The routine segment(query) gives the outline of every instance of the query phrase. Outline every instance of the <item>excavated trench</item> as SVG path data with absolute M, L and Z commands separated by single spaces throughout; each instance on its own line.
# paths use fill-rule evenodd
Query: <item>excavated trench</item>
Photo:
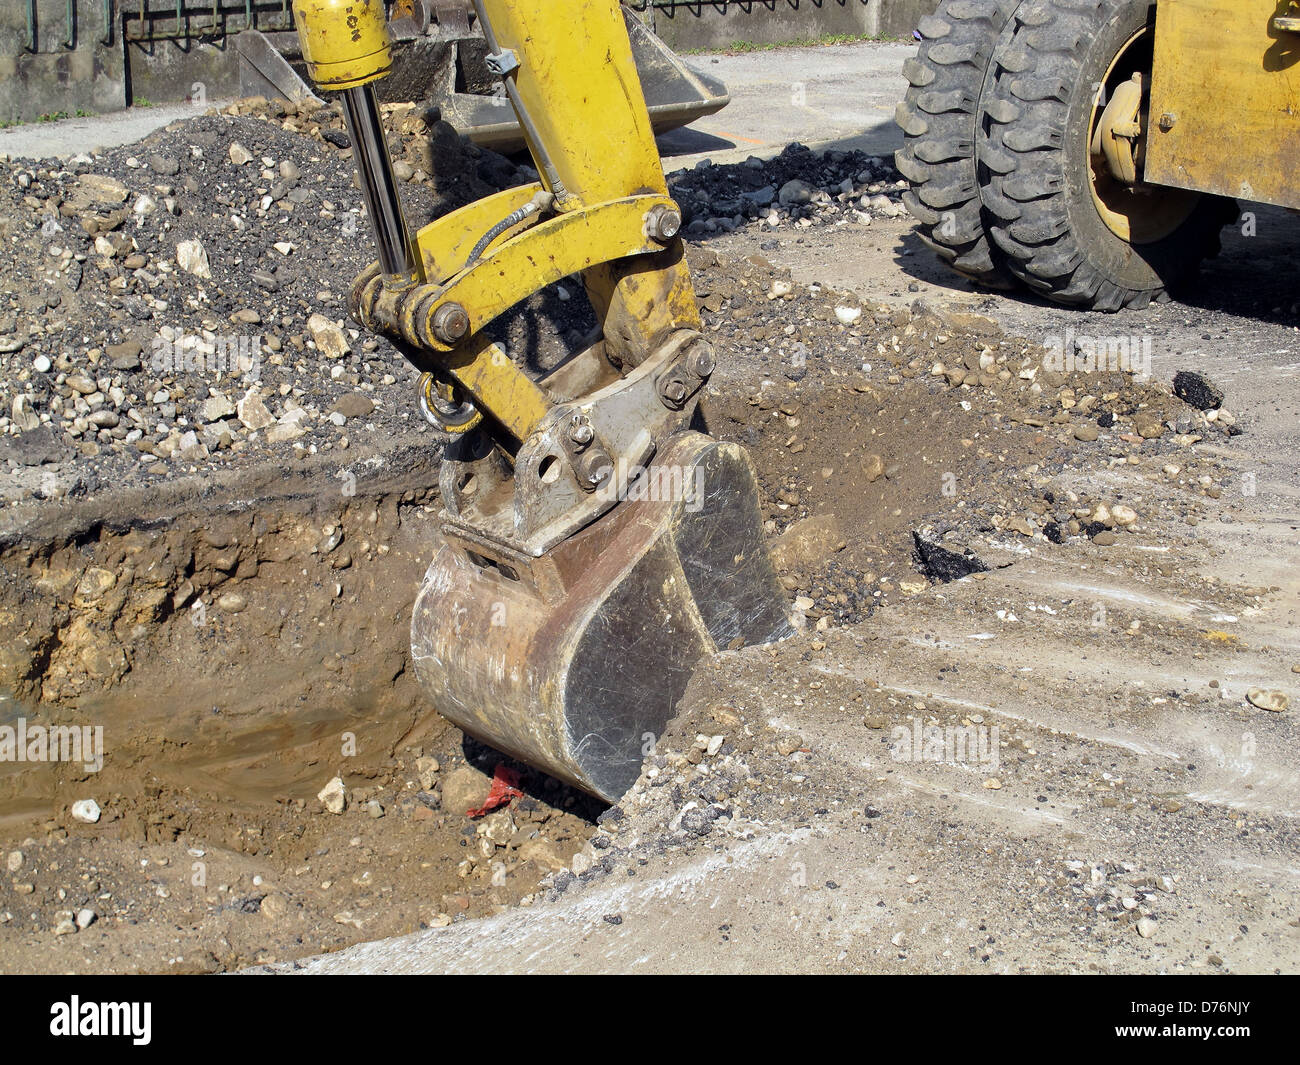
M 323 770 L 339 765 L 346 733 L 355 737 L 355 759 L 385 757 L 413 729 L 430 726 L 431 716 L 406 669 L 407 621 L 431 527 L 436 459 L 414 447 L 401 467 L 390 461 L 341 470 L 336 465 L 233 477 L 220 487 L 176 483 L 159 492 L 129 491 L 112 499 L 106 515 L 98 501 L 64 507 L 10 533 L 0 557 L 5 579 L 0 598 L 0 688 L 7 697 L 3 721 L 102 727 L 106 757 L 95 787 L 126 792 L 151 779 L 178 788 L 205 787 L 233 802 L 315 793 Z M 0 770 L 0 820 L 13 822 L 45 816 L 84 791 L 87 779 L 74 765 L 6 762 Z
M 481 800 L 501 756 L 467 739 L 433 712 L 409 668 L 409 615 L 427 561 L 438 509 L 435 448 L 414 433 L 369 458 L 314 457 L 294 464 L 123 489 L 103 497 L 7 513 L 0 531 L 0 726 L 101 728 L 104 762 L 0 760 L 0 843 L 22 860 L 0 887 L 0 948 L 6 967 L 210 971 L 309 954 L 529 901 L 543 876 L 571 864 L 602 812 L 602 805 L 522 766 L 522 796 L 505 811 L 471 822 L 462 811 Z M 853 623 L 889 601 L 912 570 L 910 529 L 941 506 L 945 474 L 973 480 L 981 421 L 928 380 L 906 381 L 884 398 L 855 380 L 820 372 L 799 385 L 723 387 L 707 405 L 711 431 L 747 445 L 758 469 L 765 523 L 790 598 L 805 597 L 809 624 Z M 326 812 L 316 794 L 335 775 L 345 781 L 348 807 L 339 817 Z M 93 908 L 97 921 L 74 936 L 50 939 L 61 915 Z M 72 805 L 89 798 L 102 810 L 97 824 L 78 821 Z M 1016 434 L 1004 432 L 1001 447 L 1013 466 Z

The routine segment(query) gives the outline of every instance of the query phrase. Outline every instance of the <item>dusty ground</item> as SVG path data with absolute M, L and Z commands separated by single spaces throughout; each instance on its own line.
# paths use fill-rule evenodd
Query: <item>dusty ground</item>
M 1186 301 L 1117 317 L 1076 315 L 1024 300 L 976 293 L 940 272 L 916 247 L 885 160 L 832 143 L 833 157 L 793 152 L 760 170 L 738 153 L 673 180 L 695 223 L 690 261 L 721 364 L 706 406 L 713 431 L 747 445 L 759 470 L 765 529 L 804 632 L 779 647 L 727 653 L 703 665 L 637 787 L 606 809 L 530 774 L 507 812 L 469 820 L 498 760 L 428 714 L 406 667 L 406 622 L 433 521 L 434 448 L 405 418 L 407 381 L 375 351 L 346 355 L 343 374 L 322 383 L 306 326 L 311 287 L 275 312 L 287 349 L 304 339 L 282 382 L 303 389 L 306 433 L 274 445 L 227 414 L 233 447 L 125 460 L 111 432 L 94 455 L 64 437 L 56 466 L 86 487 L 45 499 L 16 459 L 3 531 L 6 721 L 104 722 L 108 757 L 97 774 L 67 766 L 1 765 L 0 965 L 8 971 L 217 970 L 336 952 L 284 967 L 322 970 L 1293 971 L 1297 966 L 1295 709 L 1272 712 L 1247 700 L 1250 689 L 1297 694 L 1294 440 L 1296 311 L 1285 270 L 1300 224 L 1265 211 L 1257 237 L 1236 236 Z M 1058 373 L 1043 364 L 1043 342 L 1066 330 L 1152 338 L 1152 375 Z M 1213 421 L 1170 393 L 1174 371 L 1204 371 L 1228 393 Z M 328 420 L 328 406 L 354 391 L 377 401 L 364 431 Z M 729 200 L 795 179 L 827 193 L 785 205 Z M 315 795 L 337 773 L 348 788 L 348 809 L 329 814 Z M 153 442 L 166 440 L 205 398 L 192 386 Z M 73 819 L 71 803 L 92 796 L 104 810 L 96 825 Z M 75 374 L 92 343 L 59 347 Z M 307 226 L 294 237 L 324 256 Z

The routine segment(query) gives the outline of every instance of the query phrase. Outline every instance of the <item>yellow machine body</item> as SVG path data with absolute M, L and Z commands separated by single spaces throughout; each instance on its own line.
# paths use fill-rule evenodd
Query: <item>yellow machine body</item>
M 1146 139 L 1145 182 L 1300 209 L 1300 5 L 1280 0 L 1160 0 L 1157 7 L 1154 61 Z

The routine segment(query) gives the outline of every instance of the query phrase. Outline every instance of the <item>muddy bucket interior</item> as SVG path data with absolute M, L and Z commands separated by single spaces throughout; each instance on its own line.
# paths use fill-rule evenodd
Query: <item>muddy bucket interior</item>
M 762 544 L 756 483 L 750 461 L 741 447 L 689 431 L 677 435 L 608 514 L 542 557 L 513 556 L 461 538 L 455 528 L 446 524 L 413 610 L 412 654 L 419 680 L 441 714 L 478 739 L 607 800 L 614 801 L 638 778 L 643 758 L 653 750 L 701 657 L 716 651 L 775 641 L 792 634 L 786 599 Z

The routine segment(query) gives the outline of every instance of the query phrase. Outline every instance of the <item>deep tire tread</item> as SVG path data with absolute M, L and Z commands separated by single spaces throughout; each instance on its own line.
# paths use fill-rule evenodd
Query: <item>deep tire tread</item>
M 918 236 L 956 271 L 988 287 L 1005 288 L 1013 282 L 987 232 L 987 222 L 976 179 L 976 135 L 981 97 L 998 37 L 1021 0 L 943 0 L 934 14 L 921 20 L 918 28 L 923 38 L 916 59 L 908 59 L 904 69 L 910 88 L 897 110 L 896 121 L 905 134 L 904 146 L 896 154 L 896 167 L 911 186 L 902 201 L 918 222 Z
M 1059 303 L 1110 311 L 1168 300 L 1167 289 L 1193 273 L 1201 260 L 1216 254 L 1221 226 L 1236 214 L 1233 201 L 1206 196 L 1183 225 L 1166 239 L 1177 252 L 1152 257 L 1150 284 L 1120 284 L 1098 265 L 1104 258 L 1084 244 L 1090 238 L 1075 231 L 1069 213 L 1071 186 L 1066 167 L 1070 145 L 1065 144 L 1074 88 L 1089 76 L 1084 68 L 1087 45 L 1110 19 L 1150 0 L 1026 0 L 1013 14 L 1011 24 L 995 54 L 976 135 L 980 194 L 991 237 L 1007 269 L 1032 289 Z

